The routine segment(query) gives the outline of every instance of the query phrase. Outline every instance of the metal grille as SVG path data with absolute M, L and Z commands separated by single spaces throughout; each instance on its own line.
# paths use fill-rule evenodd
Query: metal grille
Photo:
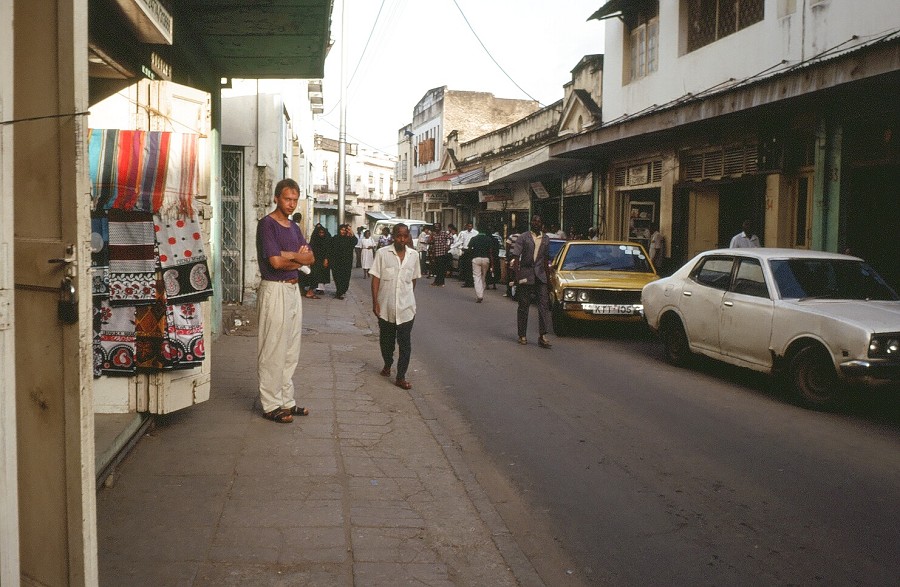
M 656 183 L 660 182 L 662 178 L 662 160 L 656 160 L 651 163 L 651 182 Z
M 758 172 L 758 159 L 757 146 L 753 144 L 739 144 L 705 151 L 683 154 L 681 158 L 682 178 L 687 181 L 696 181 L 708 179 L 718 179 L 726 176 L 737 177 L 747 174 L 753 174 Z
M 243 281 L 243 150 L 223 149 L 222 158 L 222 201 L 223 223 L 222 258 L 222 272 L 223 302 L 242 302 Z
M 704 46 L 764 19 L 764 0 L 688 0 L 688 50 L 692 51 Z

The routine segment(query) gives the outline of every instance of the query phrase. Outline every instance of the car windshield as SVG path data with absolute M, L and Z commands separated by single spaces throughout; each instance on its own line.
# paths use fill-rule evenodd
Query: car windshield
M 566 242 L 565 240 L 550 239 L 548 247 L 548 259 L 554 260 Z
M 854 260 L 797 258 L 799 259 L 777 259 L 769 262 L 777 287 L 783 299 L 841 299 L 864 300 L 898 300 L 898 295 L 875 270 L 863 262 Z
M 622 244 L 602 244 L 584 243 L 582 244 L 571 244 L 566 251 L 561 267 L 564 270 L 594 270 L 609 271 L 652 272 L 650 265 L 642 249 L 638 246 Z

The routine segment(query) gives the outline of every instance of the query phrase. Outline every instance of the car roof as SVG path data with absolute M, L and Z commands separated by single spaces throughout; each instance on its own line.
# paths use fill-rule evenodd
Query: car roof
M 832 252 L 802 249 L 778 248 L 756 247 L 752 248 L 730 248 L 705 251 L 699 254 L 704 256 L 715 255 L 739 255 L 755 257 L 763 260 L 793 258 L 824 259 L 861 260 L 857 257 Z
M 425 220 L 414 219 L 392 218 L 390 219 L 386 219 L 378 220 L 375 224 L 394 224 L 401 223 L 408 224 L 412 223 L 419 224 L 431 224 Z

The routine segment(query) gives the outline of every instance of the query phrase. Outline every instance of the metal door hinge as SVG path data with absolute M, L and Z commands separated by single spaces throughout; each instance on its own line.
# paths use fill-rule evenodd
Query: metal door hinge
M 11 304 L 10 300 L 11 294 L 11 290 L 0 290 L 0 331 L 7 330 L 11 327 Z

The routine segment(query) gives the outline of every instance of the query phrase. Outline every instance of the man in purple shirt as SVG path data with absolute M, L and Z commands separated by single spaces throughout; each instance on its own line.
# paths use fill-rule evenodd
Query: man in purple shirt
M 293 179 L 283 179 L 276 185 L 274 201 L 277 208 L 257 222 L 257 254 L 262 279 L 258 293 L 258 370 L 260 399 L 264 415 L 267 419 L 281 423 L 293 422 L 293 415 L 307 415 L 310 411 L 296 405 L 292 378 L 298 364 L 302 329 L 302 298 L 297 284 L 299 267 L 312 265 L 314 257 L 297 224 L 290 219 L 297 206 L 300 189 Z

